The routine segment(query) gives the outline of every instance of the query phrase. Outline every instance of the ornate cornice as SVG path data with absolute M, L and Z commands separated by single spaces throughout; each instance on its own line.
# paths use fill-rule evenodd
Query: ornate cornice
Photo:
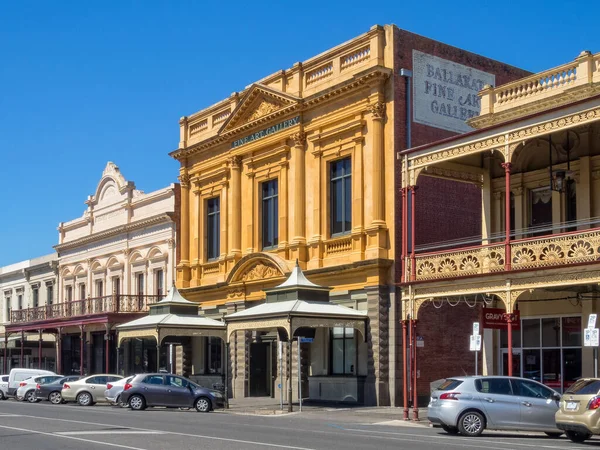
M 168 213 L 164 213 L 145 219 L 140 220 L 129 224 L 123 225 L 107 230 L 77 239 L 67 243 L 59 244 L 53 247 L 58 252 L 68 250 L 88 243 L 102 240 L 117 235 L 145 228 L 149 226 L 167 222 L 172 222 L 172 216 Z

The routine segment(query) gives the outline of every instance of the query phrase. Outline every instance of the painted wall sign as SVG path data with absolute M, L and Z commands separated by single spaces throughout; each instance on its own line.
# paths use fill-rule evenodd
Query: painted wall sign
M 464 122 L 468 119 L 480 114 L 480 99 L 477 94 L 486 84 L 495 85 L 495 75 L 444 59 L 421 52 L 413 49 L 413 85 L 414 111 L 413 118 L 415 122 L 447 130 L 461 133 L 470 131 L 473 129 Z
M 250 135 L 237 140 L 232 142 L 231 148 L 235 148 L 250 142 L 260 139 L 269 135 L 290 127 L 294 126 L 300 122 L 300 118 L 301 117 L 297 116 L 262 130 L 256 132 Z
M 483 328 L 492 329 L 508 329 L 507 320 L 507 315 L 505 309 L 493 308 L 483 308 Z M 513 315 L 512 330 L 520 330 L 520 311 L 516 310 L 518 311 L 514 311 Z

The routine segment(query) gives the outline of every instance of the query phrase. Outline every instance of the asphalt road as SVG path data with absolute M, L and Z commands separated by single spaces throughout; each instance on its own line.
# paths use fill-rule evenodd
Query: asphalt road
M 439 429 L 379 418 L 365 410 L 358 412 L 351 410 L 320 411 L 280 416 L 254 416 L 219 412 L 204 414 L 188 411 L 153 409 L 140 412 L 106 406 L 81 407 L 74 405 L 52 405 L 48 403 L 28 404 L 11 400 L 0 402 L 0 450 L 101 450 L 124 449 L 136 450 L 239 449 L 344 449 L 460 449 L 519 450 L 542 449 L 588 449 L 600 446 L 600 439 L 593 439 L 583 444 L 573 444 L 565 438 L 552 439 L 540 434 L 486 432 L 479 439 L 448 435 Z

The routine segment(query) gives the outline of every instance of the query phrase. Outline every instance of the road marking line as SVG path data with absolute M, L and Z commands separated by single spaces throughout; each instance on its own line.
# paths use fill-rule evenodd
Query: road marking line
M 288 449 L 293 450 L 316 450 L 316 449 L 278 444 L 262 442 L 244 440 L 203 435 L 177 432 L 167 431 L 165 429 L 164 434 L 176 435 L 190 437 L 238 443 L 254 445 L 264 447 L 271 447 Z M 57 421 L 81 424 L 111 427 L 117 427 L 120 425 L 110 424 L 106 424 L 67 419 L 53 418 L 29 415 L 19 415 L 22 417 L 32 418 L 53 421 Z M 146 432 L 155 430 L 132 427 L 130 429 Z M 128 448 L 135 450 L 145 450 L 143 449 L 137 449 L 133 447 L 121 446 L 119 447 Z M 61 436 L 52 433 L 36 432 L 42 434 L 49 434 L 55 436 Z M 64 436 L 65 438 L 80 439 L 78 438 L 68 436 Z M 12 427 L 0 426 L 7 429 Z M 106 444 L 118 446 L 117 444 Z M 31 431 L 29 430 L 21 430 L 24 431 Z
M 0 414 L 0 417 L 20 417 L 20 415 L 18 414 Z
M 54 434 L 66 436 L 75 435 L 90 435 L 107 434 L 111 435 L 118 434 L 124 435 L 135 434 L 166 434 L 162 431 L 151 431 L 129 430 L 98 430 L 96 431 L 90 430 L 88 431 L 76 431 L 56 432 L 52 433 Z
M 24 432 L 28 432 L 34 434 L 38 434 L 48 436 L 52 436 L 57 438 L 68 439 L 84 442 L 126 449 L 131 450 L 148 450 L 142 448 L 129 446 L 118 444 L 113 444 L 100 441 L 93 440 L 69 436 L 60 435 L 52 433 L 20 428 L 16 427 L 12 427 L 1 425 L 0 424 L 0 428 L 2 428 Z
M 361 429 L 355 429 L 345 428 L 346 431 L 351 431 L 356 432 L 382 434 L 400 436 L 409 436 L 421 438 L 441 439 L 445 440 L 468 441 L 472 442 L 474 438 L 466 438 L 455 436 L 437 436 L 403 433 L 399 433 L 380 431 Z M 526 447 L 557 449 L 563 449 L 563 446 L 557 446 L 537 444 L 528 444 L 511 442 L 511 445 Z M 476 442 L 497 444 L 497 441 L 487 440 L 478 437 Z M 585 449 L 588 447 L 568 447 L 571 449 Z M 539 438 L 531 438 L 529 439 L 548 440 L 548 438 L 544 438 L 540 436 Z M 486 446 L 487 449 L 492 447 Z M 465 443 L 460 445 L 466 445 Z

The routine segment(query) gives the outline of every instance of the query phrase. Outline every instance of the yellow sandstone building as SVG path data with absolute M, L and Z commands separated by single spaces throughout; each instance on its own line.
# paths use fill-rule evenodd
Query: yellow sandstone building
M 180 147 L 170 154 L 180 162 L 181 202 L 180 258 L 177 268 L 177 286 L 185 299 L 199 303 L 201 315 L 226 322 L 227 364 L 221 360 L 218 338 L 208 335 L 182 345 L 184 353 L 192 351 L 191 362 L 180 361 L 193 377 L 225 375 L 233 396 L 280 396 L 281 373 L 290 374 L 281 364 L 298 364 L 289 357 L 289 347 L 283 347 L 284 357 L 278 360 L 278 341 L 289 341 L 289 333 L 309 338 L 301 345 L 302 395 L 315 400 L 355 402 L 380 405 L 397 404 L 401 390 L 400 315 L 394 293 L 395 222 L 397 214 L 395 149 L 404 148 L 404 138 L 394 130 L 405 126 L 405 79 L 399 75 L 400 63 L 410 64 L 414 49 L 433 52 L 441 50 L 454 59 L 464 59 L 507 77 L 507 66 L 391 27 L 373 26 L 367 33 L 303 62 L 258 81 L 218 103 L 180 120 Z M 304 332 L 292 326 L 292 319 L 303 324 Z M 293 295 L 300 302 L 285 309 Z M 316 302 L 300 298 L 309 291 Z

